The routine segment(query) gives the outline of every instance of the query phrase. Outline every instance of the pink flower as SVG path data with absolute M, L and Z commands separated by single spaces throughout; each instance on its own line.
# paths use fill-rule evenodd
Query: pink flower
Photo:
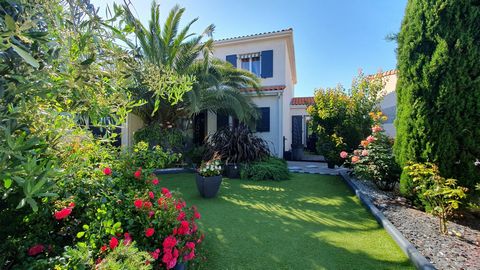
M 158 258 L 160 253 L 160 249 L 156 249 L 155 251 L 151 252 L 150 253 L 150 254 L 154 260 L 157 260 Z
M 54 213 L 54 217 L 58 220 L 59 220 L 63 219 L 67 217 L 71 214 L 72 210 L 71 208 L 65 208 L 61 210 Z
M 368 150 L 364 149 L 363 151 L 362 149 L 361 155 L 364 156 L 368 156 L 369 153 Z
M 352 156 L 351 161 L 353 164 L 357 163 L 359 161 L 359 157 L 357 156 Z
M 370 135 L 370 137 L 369 135 L 366 139 L 367 142 L 371 143 L 376 140 L 375 137 L 374 137 Z
M 148 215 L 149 215 L 149 218 L 152 218 L 154 216 L 155 212 L 154 211 L 150 211 Z
M 195 256 L 194 250 L 191 250 L 188 254 L 184 256 L 184 260 L 187 261 L 192 260 Z
M 196 212 L 196 208 L 194 211 L 194 219 L 200 219 L 201 217 L 200 213 L 197 211 Z
M 124 234 L 124 239 L 123 243 L 125 246 L 129 245 L 132 241 L 133 240 L 129 233 L 127 232 L 125 233 Z
M 154 228 L 147 228 L 145 231 L 145 236 L 147 237 L 151 237 L 154 233 L 155 232 Z
M 172 197 L 170 192 L 167 188 L 163 188 L 162 187 L 161 192 L 166 198 L 170 198 Z
M 152 184 L 154 185 L 158 185 L 159 184 L 159 180 L 156 178 L 152 180 Z
M 187 221 L 181 221 L 181 225 L 178 229 L 178 234 L 181 235 L 185 235 L 190 233 L 189 222 Z
M 111 250 L 114 250 L 118 245 L 118 239 L 114 237 L 112 237 L 109 243 L 109 246 Z
M 344 159 L 348 157 L 348 153 L 346 151 L 342 151 L 341 153 L 340 151 L 340 157 Z
M 154 199 L 154 197 L 155 197 L 153 192 L 151 191 L 148 192 L 150 199 Z
M 168 269 L 170 269 L 174 268 L 177 262 L 177 258 L 173 256 L 174 255 L 170 252 L 166 252 L 163 257 L 162 260 L 166 265 L 167 270 Z
M 138 170 L 134 172 L 134 176 L 136 179 L 140 179 L 141 177 L 141 168 L 138 169 Z
M 193 242 L 187 242 L 185 246 L 189 249 L 194 249 L 195 247 L 195 243 Z
M 112 171 L 111 168 L 107 167 L 106 166 L 103 170 L 103 174 L 106 175 L 111 175 Z
M 177 220 L 179 220 L 180 221 L 185 219 L 186 217 L 186 216 L 185 212 L 181 211 L 180 212 L 177 218 Z
M 43 252 L 44 252 L 45 248 L 44 245 L 40 244 L 37 244 L 29 248 L 27 253 L 28 253 L 29 256 L 35 256 Z
M 381 126 L 377 125 L 376 125 L 372 127 L 372 132 L 375 133 L 379 132 L 383 130 Z
M 143 205 L 143 201 L 140 199 L 138 199 L 134 201 L 134 206 L 139 209 L 140 207 L 141 209 Z

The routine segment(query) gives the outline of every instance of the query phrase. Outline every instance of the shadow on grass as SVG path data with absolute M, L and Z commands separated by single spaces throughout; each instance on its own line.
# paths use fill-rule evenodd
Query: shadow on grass
M 162 184 L 174 190 L 179 190 L 189 205 L 196 204 L 202 216 L 199 227 L 207 233 L 203 248 L 207 255 L 207 260 L 200 269 L 402 269 L 411 268 L 409 261 L 388 235 L 364 208 L 338 177 L 328 176 L 293 174 L 291 181 L 275 182 L 256 182 L 234 179 L 224 179 L 219 196 L 212 199 L 202 199 L 197 193 L 193 175 L 185 174 L 165 177 Z

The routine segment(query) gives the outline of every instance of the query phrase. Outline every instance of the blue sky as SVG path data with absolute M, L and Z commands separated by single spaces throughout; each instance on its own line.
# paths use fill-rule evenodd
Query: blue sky
M 396 44 L 385 40 L 386 35 L 399 31 L 400 26 L 407 0 L 298 0 L 294 1 L 282 0 L 278 1 L 246 0 L 237 1 L 215 0 L 185 0 L 167 1 L 159 1 L 164 19 L 170 9 L 176 4 L 186 8 L 184 23 L 196 17 L 200 19 L 191 27 L 194 32 L 200 32 L 208 25 L 213 23 L 216 27 L 214 38 L 218 39 L 283 29 L 292 27 L 294 31 L 294 40 L 298 83 L 295 87 L 295 96 L 311 96 L 316 88 L 323 87 L 332 87 L 340 83 L 349 89 L 353 77 L 357 74 L 360 68 L 367 74 L 375 73 L 380 69 L 385 71 L 395 68 L 396 64 L 395 50 Z M 147 24 L 150 14 L 151 0 L 131 0 L 142 21 Z M 122 3 L 122 0 L 90 0 L 94 5 L 101 8 L 114 2 Z

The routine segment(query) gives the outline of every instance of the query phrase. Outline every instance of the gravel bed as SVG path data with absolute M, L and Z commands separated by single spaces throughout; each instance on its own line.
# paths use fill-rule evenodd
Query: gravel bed
M 438 219 L 431 215 L 413 208 L 406 199 L 392 192 L 385 192 L 378 189 L 372 182 L 360 180 L 352 178 L 352 180 L 357 186 L 377 207 L 416 248 L 424 256 L 438 269 L 451 269 L 474 270 L 480 269 L 480 231 L 452 222 L 448 223 L 449 235 L 443 235 L 439 233 L 439 229 Z

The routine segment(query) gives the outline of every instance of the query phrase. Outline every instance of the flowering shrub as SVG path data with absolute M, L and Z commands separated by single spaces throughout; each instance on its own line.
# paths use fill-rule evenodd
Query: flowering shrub
M 212 159 L 212 160 L 205 162 L 203 162 L 198 170 L 198 172 L 201 176 L 208 177 L 220 175 L 222 170 L 221 163 L 219 159 Z
M 436 165 L 429 163 L 423 164 L 412 164 L 404 168 L 415 184 L 414 192 L 419 194 L 421 199 L 426 207 L 430 209 L 433 214 L 439 218 L 440 230 L 441 233 L 446 234 L 448 218 L 459 206 L 460 200 L 465 198 L 466 196 L 467 189 L 457 185 L 457 179 L 446 179 L 440 176 L 438 167 Z
M 372 134 L 360 142 L 360 148 L 354 151 L 352 155 L 348 155 L 348 153 L 344 151 L 340 152 L 340 157 L 346 160 L 346 163 L 352 167 L 355 174 L 359 177 L 364 179 L 371 180 L 382 190 L 392 190 L 397 183 L 401 172 L 399 167 L 395 160 L 392 150 L 392 146 L 390 140 L 385 134 L 383 129 L 380 124 L 388 119 L 382 112 L 372 113 L 369 114 L 374 123 L 372 127 Z

